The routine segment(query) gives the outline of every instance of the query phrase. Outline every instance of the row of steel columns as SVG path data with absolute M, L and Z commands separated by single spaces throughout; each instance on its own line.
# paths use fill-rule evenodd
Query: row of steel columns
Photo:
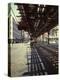
M 43 33 L 41 36 L 41 40 L 39 40 L 43 43 L 45 43 L 44 39 L 45 41 L 45 35 Z M 47 32 L 47 42 L 46 40 L 47 44 L 51 44 L 48 42 L 50 42 L 49 37 L 49 32 Z

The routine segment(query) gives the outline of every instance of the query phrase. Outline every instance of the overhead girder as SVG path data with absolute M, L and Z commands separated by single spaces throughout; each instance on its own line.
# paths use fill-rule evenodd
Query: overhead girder
M 41 23 L 39 25 L 38 32 L 37 30 L 38 34 L 45 33 L 45 32 L 50 30 L 50 29 L 54 27 L 58 24 L 58 9 L 54 8 L 57 10 L 53 12 L 55 13 L 53 13 L 51 18 L 51 15 L 47 14 L 48 16 L 46 18 L 46 23 L 45 24 Z M 49 13 L 49 12 L 48 11 L 48 13 Z M 51 12 L 50 11 L 50 13 L 51 13 Z M 43 20 L 44 20 L 44 19 L 43 18 Z M 46 24 L 47 24 L 47 25 L 46 26 Z M 53 27 L 51 27 L 51 26 L 52 26 Z M 38 36 L 38 35 L 37 34 L 37 36 Z
M 19 23 L 20 26 L 23 26 L 19 28 L 23 29 L 29 32 L 29 33 L 31 33 L 33 37 L 35 36 L 35 37 L 38 37 L 40 35 L 51 30 L 49 30 L 56 26 L 56 25 L 58 25 L 58 6 L 52 6 L 52 5 L 37 5 L 37 4 L 17 4 L 18 5 L 18 9 L 19 10 L 22 17 L 22 21 Z M 38 24 L 38 26 L 35 26 L 35 23 Z M 39 21 L 39 24 L 38 24 L 38 21 Z M 22 5 L 23 7 L 21 7 Z M 39 10 L 38 10 L 39 9 Z M 40 21 L 39 21 L 40 20 Z

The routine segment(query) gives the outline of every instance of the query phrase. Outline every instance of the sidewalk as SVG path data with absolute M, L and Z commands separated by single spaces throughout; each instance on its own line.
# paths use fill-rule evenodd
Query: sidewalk
M 26 43 L 15 43 L 17 44 L 13 44 L 11 48 L 11 76 L 14 76 L 12 77 L 17 76 L 21 76 L 25 73 L 23 72 L 28 72 L 28 66 L 26 65 L 27 63 L 27 47 L 31 46 L 30 45 Z

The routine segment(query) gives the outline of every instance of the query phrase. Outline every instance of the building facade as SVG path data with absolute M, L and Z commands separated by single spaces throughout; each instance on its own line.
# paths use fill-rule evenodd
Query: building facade
M 23 37 L 24 37 L 22 33 L 23 31 L 22 30 L 18 30 L 18 22 L 15 15 L 13 14 L 15 14 L 13 9 L 12 8 L 12 4 L 9 4 L 8 9 L 9 7 L 8 11 L 9 9 L 8 18 L 8 42 L 11 43 L 18 43 L 22 41 Z

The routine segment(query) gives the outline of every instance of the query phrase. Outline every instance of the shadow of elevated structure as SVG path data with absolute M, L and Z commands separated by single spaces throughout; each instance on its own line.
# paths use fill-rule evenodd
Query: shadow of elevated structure
M 30 43 L 31 49 L 31 53 L 29 53 L 31 54 L 27 53 L 27 60 L 28 72 L 27 72 L 22 75 L 26 76 L 29 75 L 27 76 L 41 75 L 46 75 L 50 74 L 48 75 L 54 74 L 58 74 L 58 58 L 57 56 L 57 60 L 54 61 L 57 62 L 57 65 L 54 63 L 53 62 L 49 57 L 53 57 L 52 56 L 54 53 L 52 51 L 50 52 L 48 49 L 45 49 L 40 46 L 39 47 L 37 43 Z M 51 53 L 52 55 L 50 56 L 49 54 Z M 48 50 L 45 52 L 43 51 Z M 54 60 L 54 55 L 53 58 Z M 50 46 L 51 46 L 51 45 L 50 44 Z M 48 61 L 48 59 L 49 59 L 49 60 Z

